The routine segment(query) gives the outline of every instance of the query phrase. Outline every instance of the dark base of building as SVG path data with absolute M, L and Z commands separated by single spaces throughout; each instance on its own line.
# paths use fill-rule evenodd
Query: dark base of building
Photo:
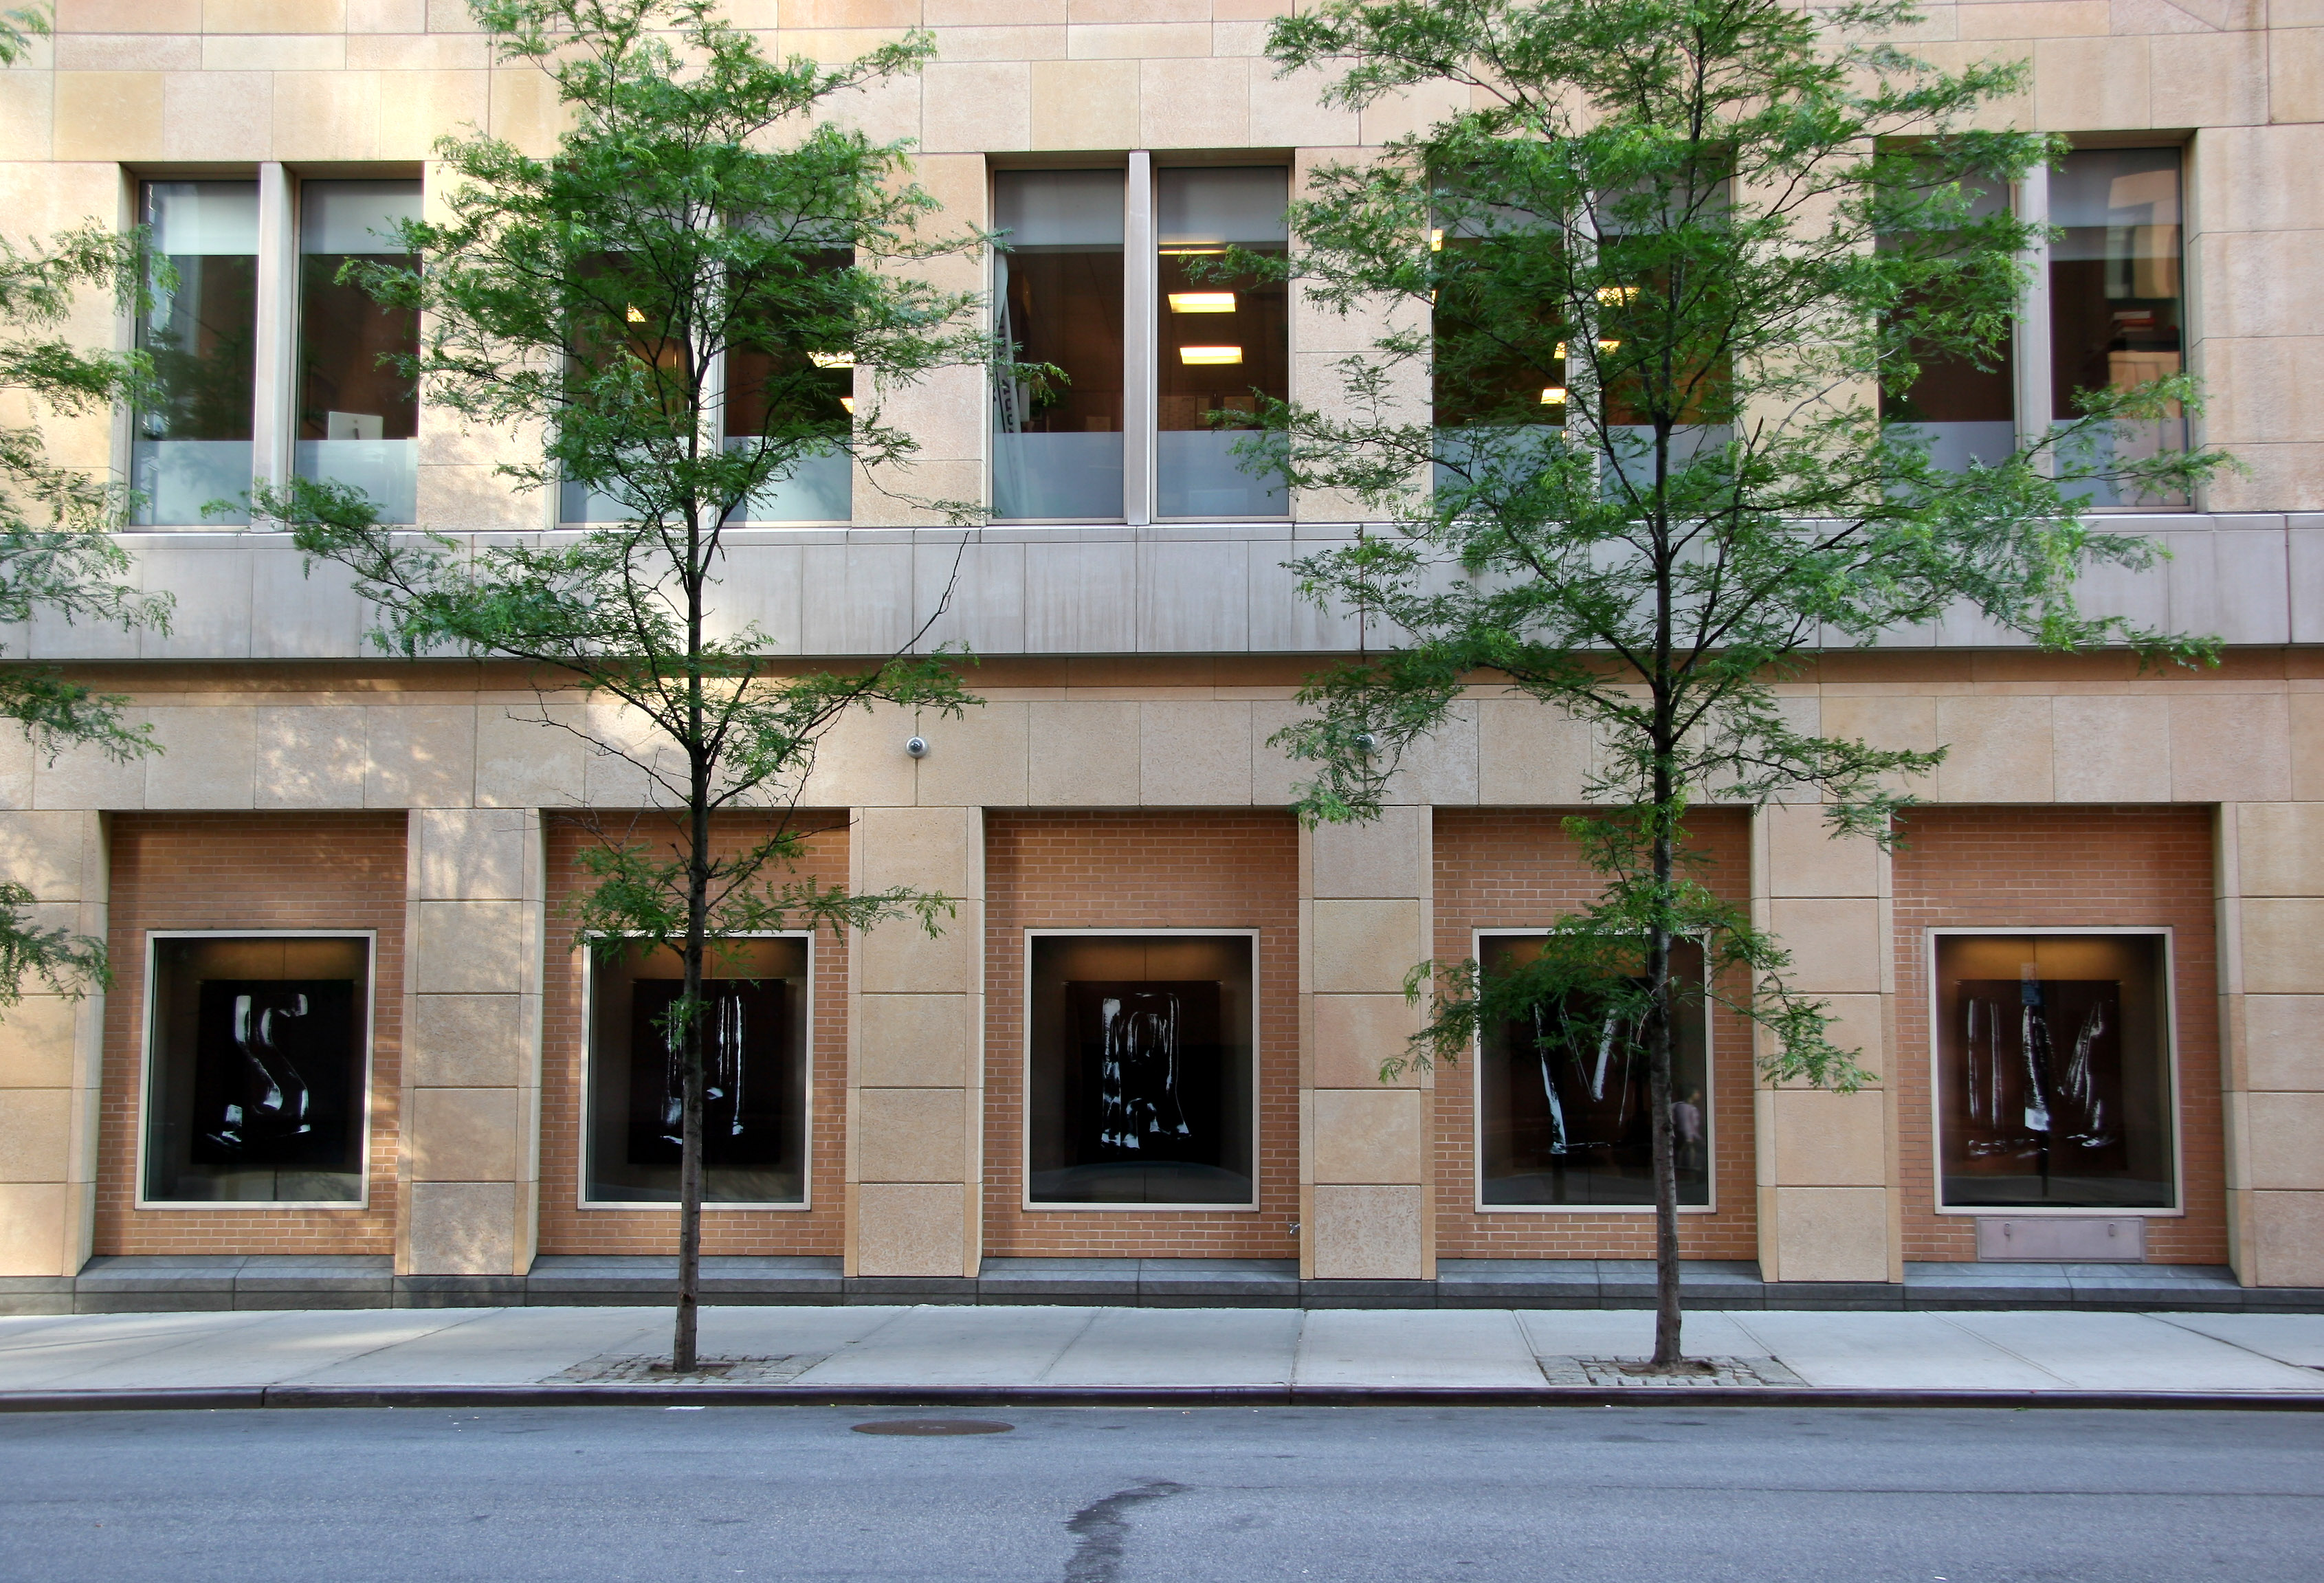
M 1647 1309 L 1655 1300 L 1654 1265 L 1643 1260 L 1442 1260 L 1436 1281 L 1301 1280 L 1291 1260 L 988 1258 L 978 1278 L 843 1276 L 837 1257 L 706 1257 L 703 1262 L 703 1301 L 716 1305 L 1032 1304 L 1084 1306 L 1334 1308 Z M 663 1305 L 676 1295 L 674 1258 L 543 1256 L 527 1276 L 395 1275 L 383 1256 L 98 1256 L 76 1277 L 0 1277 L 0 1315 L 327 1309 Z M 1765 1282 L 1753 1262 L 1688 1261 L 1682 1278 L 1684 1304 L 1694 1310 L 1947 1311 L 2030 1309 L 2135 1311 L 2324 1311 L 2324 1288 L 2244 1288 L 2226 1267 L 2164 1265 L 1907 1264 L 1903 1284 Z

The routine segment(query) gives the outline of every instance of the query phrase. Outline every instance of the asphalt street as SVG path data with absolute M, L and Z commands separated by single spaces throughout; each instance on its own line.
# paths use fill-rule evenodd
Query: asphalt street
M 2271 1413 L 1780 1409 L 1049 1409 L 997 1413 L 715 1407 L 431 1411 L 256 1411 L 0 1414 L 0 1574 L 10 1579 L 327 1580 L 713 1580 L 732 1578 L 1232 1583 L 1263 1580 L 1757 1580 L 1938 1583 L 2075 1579 L 2315 1579 L 2324 1569 L 2324 1413 Z M 928 1418 L 1008 1422 L 1009 1432 L 930 1435 L 853 1432 L 859 1423 Z

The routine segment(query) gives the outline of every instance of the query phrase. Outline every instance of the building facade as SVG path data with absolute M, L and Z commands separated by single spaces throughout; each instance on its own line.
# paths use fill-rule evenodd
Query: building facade
M 1206 244 L 1280 241 L 1281 199 L 1314 164 L 1380 144 L 1445 107 L 1424 94 L 1352 115 L 1261 58 L 1271 0 L 729 0 L 779 51 L 837 60 L 925 24 L 941 59 L 846 106 L 868 132 L 918 140 L 919 178 L 957 219 L 1009 226 L 1024 246 L 959 276 L 1092 371 L 1060 410 L 949 373 L 890 399 L 923 448 L 907 492 L 992 501 L 992 526 L 949 529 L 844 467 L 804 476 L 734 534 L 721 599 L 805 664 L 890 652 L 926 621 L 982 657 L 964 720 L 860 714 L 829 739 L 812 778 L 807 873 L 960 897 L 946 930 L 763 940 L 722 990 L 707 1253 L 810 1257 L 930 1291 L 1015 1258 L 1294 1260 L 1307 1281 L 1427 1283 L 1446 1261 L 1648 1257 L 1640 1085 L 1583 1008 L 1557 1042 L 1493 1034 L 1470 1061 L 1380 1081 L 1416 1021 L 1400 989 L 1416 961 L 1516 953 L 1591 880 L 1559 816 L 1577 806 L 1593 748 L 1587 729 L 1482 688 L 1406 773 L 1377 824 L 1304 831 L 1286 811 L 1295 770 L 1271 747 L 1301 679 L 1368 635 L 1299 601 L 1286 560 L 1355 532 L 1345 511 L 1223 468 L 1192 414 L 1250 384 L 1312 395 L 1360 333 L 1292 293 L 1205 305 L 1183 261 Z M 57 455 L 134 479 L 151 502 L 130 541 L 143 586 L 177 596 L 168 635 L 34 623 L 8 647 L 131 695 L 166 750 L 132 765 L 0 744 L 0 851 L 54 920 L 110 941 L 115 982 L 82 1002 L 31 995 L 0 1024 L 0 1276 L 62 1281 L 97 1256 L 360 1256 L 484 1298 L 546 1256 L 665 1255 L 675 1243 L 665 1074 L 651 1032 L 667 963 L 592 964 L 574 936 L 581 808 L 641 807 L 642 785 L 543 717 L 621 728 L 600 704 L 493 664 L 380 658 L 348 586 L 268 534 L 201 518 L 201 502 L 293 471 L 357 480 L 413 521 L 449 532 L 558 532 L 596 509 L 586 497 L 509 493 L 488 444 L 367 378 L 379 337 L 405 333 L 327 285 L 377 224 L 427 202 L 431 140 L 468 123 L 546 150 L 557 107 L 536 70 L 495 68 L 461 0 L 59 0 L 56 39 L 0 78 L 0 169 L 11 234 L 50 232 L 92 214 L 153 224 L 181 286 L 138 323 L 92 305 L 81 328 L 227 371 L 162 411 L 51 425 Z M 1950 748 L 1895 851 L 1825 839 L 1814 807 L 1706 808 L 1694 823 L 1711 882 L 1778 932 L 1878 1081 L 1850 1096 L 1756 1082 L 1749 1031 L 1720 1014 L 1686 1033 L 1683 1250 L 1789 1285 L 1900 1284 L 1908 1265 L 2049 1256 L 2230 1267 L 2246 1287 L 2324 1287 L 2324 447 L 2306 290 L 2324 241 L 2303 190 L 2324 150 L 2324 32 L 2236 0 L 1988 0 L 1930 5 L 1919 48 L 1941 63 L 2030 57 L 2031 89 L 1997 115 L 2075 139 L 2075 159 L 2013 199 L 2064 229 L 2040 271 L 2008 375 L 1932 391 L 1921 416 L 1963 452 L 2047 422 L 2060 390 L 2190 367 L 2211 391 L 2195 434 L 2244 463 L 2193 502 L 2103 508 L 2173 550 L 2166 567 L 2092 582 L 2092 605 L 2226 640 L 2218 670 L 2143 675 L 2126 654 L 2043 657 L 1965 620 L 1825 659 L 1784 690 L 1803 721 L 1886 745 Z

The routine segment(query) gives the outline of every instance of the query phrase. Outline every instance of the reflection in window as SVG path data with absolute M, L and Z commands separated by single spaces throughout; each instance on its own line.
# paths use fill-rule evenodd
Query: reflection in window
M 337 283 L 338 272 L 351 260 L 396 264 L 409 261 L 393 242 L 398 224 L 421 216 L 419 181 L 318 181 L 305 182 L 300 189 L 300 408 L 294 461 L 299 476 L 341 483 L 363 489 L 388 524 L 416 522 L 417 390 L 413 383 L 383 357 L 417 355 L 419 343 L 417 311 L 379 304 L 360 285 Z
M 2007 340 L 1987 352 L 1985 367 L 1960 354 L 1915 349 L 1918 374 L 1909 388 L 1898 394 L 1880 393 L 1880 416 L 1886 424 L 1912 426 L 1929 444 L 1932 461 L 1940 468 L 1962 472 L 1972 460 L 1990 465 L 2006 459 L 2016 449 L 2014 347 Z M 1986 219 L 2008 210 L 2006 189 L 1980 189 L 1969 195 L 1970 219 Z
M 143 497 L 133 518 L 138 525 L 247 524 L 244 498 L 252 484 L 258 190 L 254 181 L 171 181 L 143 184 L 140 218 L 176 273 L 175 286 L 159 290 L 136 327 L 137 345 L 152 358 L 160 394 L 156 404 L 134 413 L 132 446 L 132 486 Z M 234 510 L 206 517 L 202 507 L 217 499 L 238 502 Z
M 798 343 L 782 345 L 744 343 L 730 349 L 725 359 L 726 400 L 724 431 L 728 447 L 748 446 L 756 440 L 814 438 L 821 442 L 794 464 L 788 474 L 760 489 L 734 515 L 736 520 L 764 522 L 845 522 L 852 515 L 853 456 L 831 436 L 846 434 L 853 413 L 854 363 L 845 347 Z M 833 248 L 806 253 L 802 263 L 808 275 L 825 280 L 852 267 L 853 249 Z
M 1953 1208 L 2168 1209 L 2176 1202 L 2164 939 L 2159 934 L 1938 935 L 1936 942 L 1939 1109 L 1943 1206 Z
M 1638 1025 L 1578 994 L 1522 1023 L 1513 1021 L 1483 1030 L 1479 1067 L 1480 1201 L 1486 1205 L 1648 1206 L 1655 1201 L 1649 1062 Z M 1699 1206 L 1710 1203 L 1708 1051 L 1704 1009 L 1700 995 L 1681 996 L 1674 1030 L 1673 1111 L 1679 1204 Z M 1539 957 L 1541 936 L 1493 935 L 1480 942 L 1480 965 L 1489 978 Z M 1699 943 L 1674 942 L 1672 974 L 1684 984 L 1702 985 L 1704 956 Z
M 1122 517 L 1124 175 L 1120 170 L 1004 172 L 994 177 L 994 227 L 1007 235 L 994 262 L 997 336 L 1023 363 L 1054 364 L 1066 376 L 1046 390 L 1003 381 L 994 392 L 993 506 L 996 516 L 1011 519 L 1109 520 Z
M 1159 515 L 1167 518 L 1281 517 L 1288 512 L 1288 492 L 1278 472 L 1258 463 L 1250 473 L 1232 448 L 1252 423 L 1213 428 L 1206 413 L 1257 413 L 1259 398 L 1288 399 L 1287 292 L 1284 282 L 1195 273 L 1192 267 L 1236 244 L 1252 252 L 1280 253 L 1287 251 L 1288 172 L 1280 167 L 1166 169 L 1157 173 L 1158 370 L 1157 475 Z
M 1439 431 L 1436 487 L 1452 487 L 1500 462 L 1528 463 L 1566 422 L 1570 397 L 1563 313 L 1555 296 L 1508 268 L 1508 260 L 1486 254 L 1481 237 L 1455 225 L 1431 235 L 1438 281 L 1433 301 L 1433 422 Z
M 1252 1114 L 1253 945 L 1250 935 L 1161 936 L 1036 935 L 1031 943 L 1028 1125 L 1030 1201 L 1037 1204 L 1249 1204 L 1254 1202 Z
M 704 983 L 703 1040 L 706 1082 L 705 1117 L 705 1200 L 715 1203 L 796 1203 L 805 1201 L 808 943 L 802 937 L 744 939 L 716 953 Z M 677 953 L 633 948 L 612 963 L 592 959 L 587 1083 L 586 1200 L 598 1202 L 677 1203 L 682 1146 L 682 1069 L 667 1019 L 682 989 L 683 965 Z
M 369 941 L 357 935 L 326 937 L 158 937 L 152 943 L 143 1197 L 147 1201 L 355 1203 L 363 1201 L 368 1051 Z
M 2052 415 L 2061 421 L 2078 416 L 2072 395 L 2077 389 L 2126 388 L 2183 371 L 2180 150 L 2163 149 L 2076 151 L 2050 179 L 2050 221 L 2061 230 L 2050 253 Z M 2116 457 L 2127 460 L 2185 447 L 2185 420 L 2177 417 L 2136 427 L 2114 440 Z M 2104 482 L 2089 486 L 2092 504 L 2184 504 L 2184 496 L 2135 497 Z
M 615 359 L 630 359 L 644 386 L 643 394 L 660 406 L 664 418 L 674 417 L 691 405 L 698 369 L 692 364 L 688 344 L 669 325 L 668 293 L 641 260 L 608 253 L 579 262 L 573 274 L 574 293 L 595 311 L 578 316 L 567 365 L 578 400 L 581 382 L 619 366 Z M 559 521 L 570 523 L 599 523 L 633 520 L 639 513 L 630 502 L 568 478 L 560 486 Z M 608 321 L 620 326 L 617 335 L 605 332 Z

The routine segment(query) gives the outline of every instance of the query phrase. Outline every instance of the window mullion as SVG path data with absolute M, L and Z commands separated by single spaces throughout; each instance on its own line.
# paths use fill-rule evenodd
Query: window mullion
M 2028 271 L 2016 320 L 2014 364 L 2016 373 L 2015 410 L 2016 431 L 2020 448 L 2039 444 L 2052 428 L 2052 353 L 2049 243 L 2046 235 L 2040 235 L 2021 256 Z M 2048 166 L 2036 164 L 2016 184 L 2017 218 L 2038 228 L 2047 226 L 2050 210 Z
M 1155 469 L 1157 303 L 1155 299 L 1157 263 L 1153 207 L 1154 182 L 1150 152 L 1139 151 L 1129 153 L 1126 183 L 1122 308 L 1124 316 L 1123 516 L 1128 525 L 1147 525 L 1152 521 Z
M 253 481 L 283 487 L 291 476 L 291 441 L 297 405 L 298 235 L 294 207 L 294 185 L 281 162 L 266 162 L 259 168 L 258 265 L 255 283 L 254 371 L 253 414 Z

